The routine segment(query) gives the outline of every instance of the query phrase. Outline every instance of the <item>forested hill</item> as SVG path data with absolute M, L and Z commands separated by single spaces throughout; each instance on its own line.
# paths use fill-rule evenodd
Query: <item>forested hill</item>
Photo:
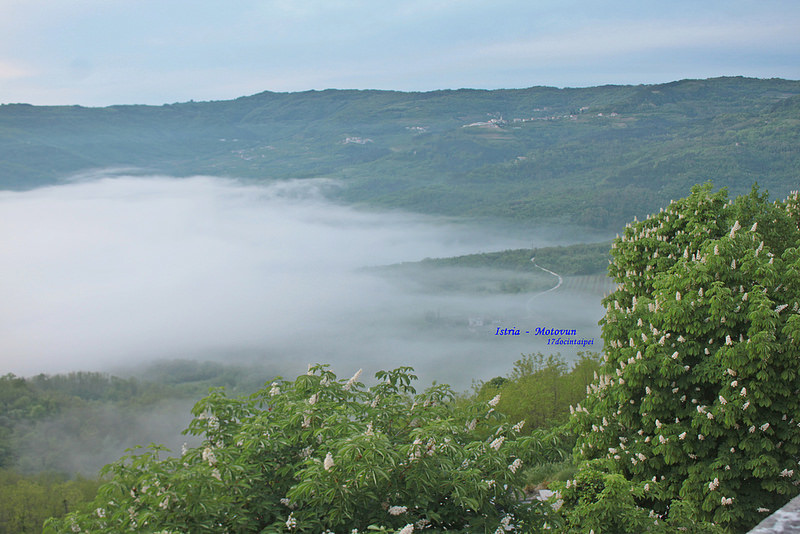
M 180 103 L 162 106 L 48 107 L 13 104 L 0 106 L 0 188 L 22 190 L 57 183 L 71 173 L 107 167 L 123 167 L 182 176 L 199 173 L 257 180 L 322 177 L 337 178 L 344 186 L 335 193 L 344 201 L 429 213 L 526 219 L 560 219 L 602 228 L 613 228 L 686 194 L 692 184 L 711 180 L 735 193 L 746 192 L 755 180 L 779 198 L 796 186 L 800 159 L 800 82 L 777 79 L 718 78 L 706 80 L 685 80 L 661 85 L 611 86 L 576 89 L 463 90 L 420 93 L 342 90 L 258 94 L 229 101 Z

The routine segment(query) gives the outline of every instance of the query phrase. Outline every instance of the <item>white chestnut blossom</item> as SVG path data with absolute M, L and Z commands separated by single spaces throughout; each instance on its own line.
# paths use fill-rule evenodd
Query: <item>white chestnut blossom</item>
M 210 467 L 216 465 L 217 461 L 216 457 L 213 451 L 210 447 L 206 447 L 203 451 L 202 456 L 203 461 L 207 461 Z
M 323 464 L 324 470 L 328 471 L 335 465 L 334 460 L 331 453 L 329 452 L 328 452 L 324 460 Z
M 388 510 L 388 514 L 395 516 L 405 514 L 407 510 L 407 506 L 391 506 Z
M 729 236 L 732 240 L 735 236 L 735 234 L 741 227 L 738 220 L 736 220 L 730 232 Z M 753 230 L 752 230 L 750 231 L 755 231 Z
M 505 436 L 500 436 L 495 439 L 495 441 L 494 439 L 490 445 L 491 448 L 495 450 L 499 450 L 505 440 Z
M 344 387 L 344 391 L 349 391 L 358 380 L 362 373 L 363 369 L 359 369 L 347 382 Z

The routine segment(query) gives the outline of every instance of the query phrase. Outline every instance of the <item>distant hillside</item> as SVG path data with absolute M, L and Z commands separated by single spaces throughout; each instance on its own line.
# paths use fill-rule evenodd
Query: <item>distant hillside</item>
M 384 271 L 400 270 L 412 267 L 437 268 L 481 268 L 505 271 L 514 271 L 541 274 L 540 266 L 555 271 L 562 275 L 590 275 L 607 273 L 610 256 L 611 242 L 581 244 L 531 249 L 518 249 L 487 253 L 479 253 L 447 258 L 427 258 L 417 262 L 408 262 L 375 268 L 373 270 Z
M 611 86 L 577 89 L 463 90 L 420 93 L 336 90 L 283 93 L 266 92 L 229 101 L 181 103 L 161 106 L 43 107 L 18 104 L 0 106 L 0 188 L 22 190 L 55 183 L 69 173 L 105 167 L 131 167 L 181 176 L 200 173 L 264 181 L 290 178 L 333 177 L 345 184 L 338 194 L 342 201 L 440 214 L 565 221 L 600 228 L 614 228 L 688 193 L 690 185 L 711 180 L 735 193 L 745 192 L 756 180 L 778 198 L 796 186 L 800 167 L 800 81 L 719 78 L 706 80 L 685 80 L 661 85 Z

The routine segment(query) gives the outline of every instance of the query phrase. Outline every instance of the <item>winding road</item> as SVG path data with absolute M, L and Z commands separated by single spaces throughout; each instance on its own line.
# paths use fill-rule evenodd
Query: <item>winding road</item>
M 529 298 L 526 304 L 526 309 L 528 316 L 532 316 L 531 305 L 532 301 L 537 297 L 550 292 L 554 291 L 559 288 L 563 284 L 563 280 L 562 276 L 556 273 L 538 265 L 534 262 L 535 258 L 531 258 L 531 262 L 533 262 L 534 266 L 558 278 L 558 283 L 553 287 L 549 289 L 535 294 Z

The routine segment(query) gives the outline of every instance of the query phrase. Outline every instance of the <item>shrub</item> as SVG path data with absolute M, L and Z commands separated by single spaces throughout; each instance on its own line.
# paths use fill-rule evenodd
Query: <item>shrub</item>
M 632 223 L 613 243 L 610 273 L 620 286 L 603 301 L 607 312 L 602 324 L 605 352 L 603 368 L 584 406 L 578 406 L 571 422 L 578 437 L 575 452 L 577 460 L 606 459 L 609 474 L 621 475 L 640 491 L 635 503 L 668 519 L 675 508 L 690 509 L 697 519 L 745 531 L 798 493 L 800 449 L 800 241 L 797 193 L 782 203 L 769 204 L 757 191 L 728 203 L 725 190 L 713 194 L 709 185 L 693 188 L 692 194 L 644 221 Z
M 175 457 L 161 457 L 166 451 L 157 445 L 142 453 L 131 454 L 104 469 L 112 478 L 102 486 L 90 510 L 47 523 L 50 532 L 122 532 L 126 531 L 171 532 L 348 532 L 370 528 L 409 531 L 415 528 L 478 532 L 502 532 L 506 526 L 536 531 L 553 518 L 550 507 L 537 501 L 525 502 L 522 491 L 525 481 L 521 467 L 535 465 L 543 458 L 552 458 L 559 445 L 540 433 L 524 436 L 495 411 L 497 397 L 488 402 L 456 403 L 450 387 L 438 384 L 416 395 L 410 367 L 378 372 L 378 384 L 366 389 L 358 380 L 360 372 L 348 381 L 340 380 L 325 366 L 315 366 L 294 381 L 277 380 L 246 399 L 230 399 L 219 388 L 197 403 L 187 432 L 204 437 L 202 444 Z

